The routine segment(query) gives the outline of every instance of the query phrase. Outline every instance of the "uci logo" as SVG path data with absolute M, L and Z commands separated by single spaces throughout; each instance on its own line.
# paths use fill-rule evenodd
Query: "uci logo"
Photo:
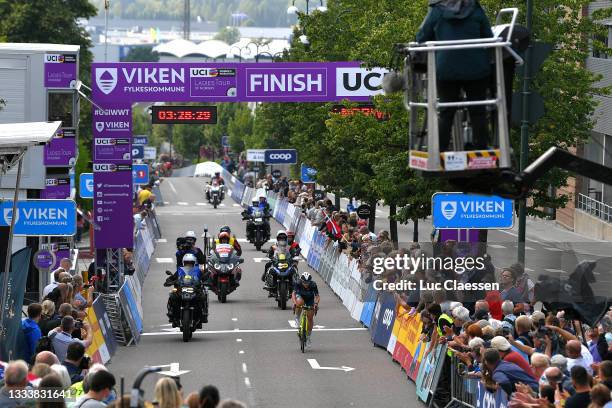
M 388 72 L 386 69 L 378 68 L 368 69 L 355 67 L 353 68 L 338 68 L 336 72 L 336 87 L 338 96 L 371 96 L 382 93 L 381 85 L 384 75 Z
M 274 153 L 269 155 L 270 159 L 277 160 L 290 160 L 292 159 L 292 155 L 288 153 Z
M 110 164 L 94 163 L 93 167 L 93 171 L 96 172 L 113 172 L 117 169 L 115 164 Z
M 60 54 L 46 54 L 45 57 L 45 62 L 50 63 L 63 63 L 64 61 L 64 56 Z
M 385 309 L 385 311 L 383 317 L 382 323 L 389 329 L 390 326 L 393 318 L 394 312 L 392 309 Z
M 59 185 L 58 180 L 59 179 L 46 179 L 46 186 L 55 186 Z
M 115 145 L 116 143 L 116 139 L 106 138 L 96 138 L 95 141 L 95 145 L 98 146 L 108 146 Z

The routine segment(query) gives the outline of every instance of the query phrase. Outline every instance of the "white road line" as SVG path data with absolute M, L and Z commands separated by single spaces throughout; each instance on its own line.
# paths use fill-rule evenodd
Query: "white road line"
M 524 270 L 528 272 L 533 272 L 534 270 L 530 268 L 525 267 Z
M 552 268 L 548 268 L 544 269 L 545 271 L 553 273 L 566 273 L 566 271 L 558 269 Z
M 501 230 L 496 230 L 499 232 L 503 233 L 516 237 L 518 237 L 519 236 L 515 233 L 509 231 Z M 541 243 L 537 240 L 529 238 L 526 238 L 526 241 L 528 241 L 536 243 Z
M 199 330 L 193 333 L 198 334 L 227 334 L 258 333 L 295 333 L 295 329 L 249 329 L 239 330 L 236 329 L 232 330 L 225 330 L 207 331 Z M 354 327 L 356 328 L 313 328 L 313 331 L 320 332 L 339 332 L 344 331 L 348 332 L 359 331 L 364 331 L 368 328 Z M 174 331 L 150 332 L 142 333 L 142 336 L 148 336 L 171 335 L 181 334 L 179 329 L 169 329 Z M 238 342 L 242 342 L 241 338 L 235 340 Z
M 170 203 L 171 202 L 164 201 L 164 205 L 169 205 Z
M 221 203 L 217 206 L 221 207 L 225 207 L 226 205 L 223 203 Z
M 173 263 L 173 259 L 171 258 L 156 258 L 157 263 Z
M 489 247 L 497 249 L 506 249 L 506 247 L 502 245 L 494 244 L 488 244 Z
M 241 207 L 241 205 L 236 203 L 235 203 L 234 202 L 233 207 Z
M 159 238 L 161 239 L 157 239 L 156 242 L 159 243 L 167 243 L 167 239 L 163 238 Z
M 186 202 L 177 202 L 178 205 L 183 206 L 187 206 L 190 205 Z
M 236 240 L 240 243 L 248 243 L 249 241 L 245 238 L 239 238 Z
M 195 204 L 198 206 L 205 206 L 208 204 L 203 202 L 199 202 Z
M 246 363 L 242 363 L 242 372 L 245 374 L 249 373 L 248 372 Z
M 245 377 L 244 380 L 245 385 L 247 388 L 251 388 L 251 383 L 249 377 Z
M 178 194 L 176 189 L 171 181 L 167 181 L 167 182 L 171 189 L 175 194 Z
M 549 251 L 556 252 L 562 252 L 563 250 L 558 248 L 552 247 L 545 247 L 543 248 Z
M 239 353 L 240 354 L 245 354 L 244 350 L 240 350 Z
M 288 320 L 288 322 L 290 326 L 291 327 L 295 329 L 298 327 L 297 322 L 296 324 L 295 320 Z
M 237 321 L 239 319 L 235 317 L 230 320 L 234 321 Z
M 261 263 L 266 261 L 270 258 L 264 257 L 266 258 L 262 258 L 256 257 L 258 258 L 253 258 L 253 261 L 257 263 Z
M 241 338 L 237 338 L 236 341 L 237 342 L 242 342 L 242 339 Z
M 534 248 L 527 246 L 525 246 L 525 250 L 532 250 L 530 251 L 536 250 Z

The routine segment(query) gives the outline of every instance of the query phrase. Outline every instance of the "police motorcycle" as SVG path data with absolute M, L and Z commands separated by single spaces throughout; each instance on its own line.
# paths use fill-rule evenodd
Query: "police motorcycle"
M 223 201 L 224 197 L 224 185 L 220 184 L 218 180 L 214 180 L 209 184 L 207 186 L 206 195 L 209 203 L 213 205 L 216 210 L 219 204 Z
M 263 288 L 269 292 L 269 297 L 273 297 L 276 299 L 278 306 L 281 310 L 286 310 L 287 306 L 287 302 L 291 297 L 294 285 L 299 280 L 297 269 L 298 257 L 292 257 L 288 246 L 277 246 L 266 267 L 264 282 L 267 285 Z M 261 251 L 269 255 L 269 251 Z
M 240 264 L 244 262 L 244 259 L 239 257 L 232 246 L 230 244 L 220 243 L 215 246 L 210 252 L 207 263 L 207 268 L 210 274 L 209 281 L 209 287 L 217 296 L 220 303 L 226 303 L 227 295 L 235 290 L 239 285 L 236 279 L 237 272 Z
M 188 342 L 192 337 L 194 331 L 202 328 L 202 324 L 208 322 L 208 300 L 201 271 L 197 263 L 196 257 L 192 254 L 186 254 L 183 258 L 183 266 L 179 268 L 176 275 L 169 271 L 165 272 L 169 276 L 164 284 L 165 287 L 173 286 L 168 302 L 168 316 L 173 327 L 179 327 L 183 335 L 183 341 Z
M 254 199 L 252 206 L 253 211 L 249 214 L 247 211 L 243 212 L 243 220 L 247 220 L 247 237 L 250 243 L 254 244 L 257 251 L 260 251 L 264 243 L 265 243 L 270 239 L 269 232 L 269 221 L 270 215 L 265 213 L 265 211 L 259 207 L 259 202 Z M 250 222 L 250 228 L 248 227 Z

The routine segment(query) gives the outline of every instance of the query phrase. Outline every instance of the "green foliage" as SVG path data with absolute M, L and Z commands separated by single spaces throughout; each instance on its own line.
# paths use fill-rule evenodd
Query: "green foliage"
M 251 135 L 253 131 L 253 116 L 251 110 L 245 105 L 238 105 L 238 108 L 233 116 L 228 123 L 227 129 L 231 150 L 234 152 L 240 152 L 244 150 L 245 146 L 244 140 L 246 135 Z
M 239 41 L 241 37 L 240 31 L 237 28 L 228 26 L 223 28 L 215 35 L 214 39 L 226 42 L 228 44 L 233 44 Z
M 152 46 L 136 46 L 131 48 L 128 54 L 124 59 L 123 62 L 158 62 L 160 58 L 158 53 L 154 51 Z
M 191 0 L 191 14 L 194 19 L 198 15 L 204 20 L 217 22 L 219 26 L 231 25 L 233 22 L 230 14 L 238 12 L 245 13 L 248 17 L 240 22 L 242 26 L 286 27 L 290 22 L 286 12 L 287 7 L 291 4 L 291 0 Z M 111 16 L 126 18 L 147 19 L 168 19 L 179 20 L 183 18 L 184 0 L 124 0 L 111 2 Z M 101 15 L 104 11 L 104 0 L 93 0 Z

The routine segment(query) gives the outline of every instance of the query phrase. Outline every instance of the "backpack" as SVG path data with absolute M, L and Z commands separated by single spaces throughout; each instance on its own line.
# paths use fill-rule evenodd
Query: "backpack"
M 44 336 L 40 337 L 36 345 L 35 350 L 35 355 L 43 351 L 49 351 L 55 354 L 54 346 L 53 346 L 52 342 L 53 338 L 58 334 L 54 331 L 50 333 L 49 332 L 48 336 Z

